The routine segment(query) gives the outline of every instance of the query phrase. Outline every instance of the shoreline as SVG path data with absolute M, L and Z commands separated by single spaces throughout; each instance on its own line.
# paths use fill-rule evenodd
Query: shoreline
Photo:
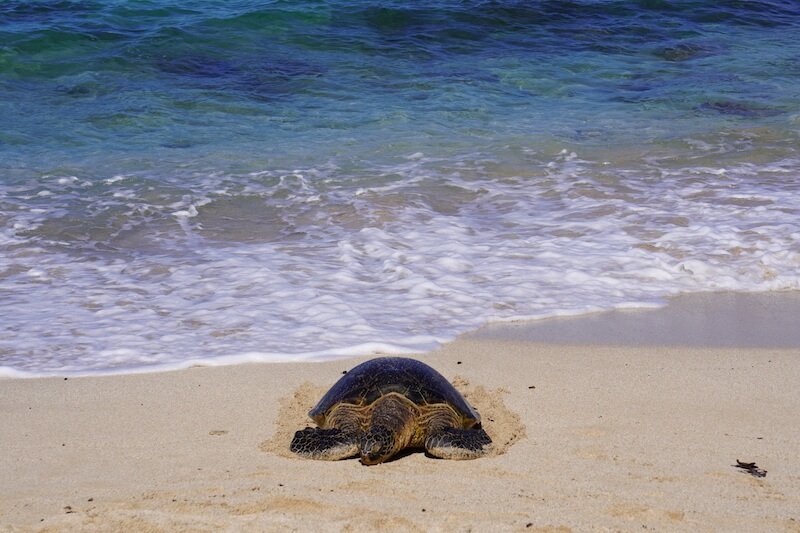
M 412 356 L 437 350 L 460 339 L 515 340 L 550 344 L 663 345 L 800 348 L 800 329 L 795 328 L 792 318 L 800 315 L 800 290 L 762 292 L 734 292 L 730 291 L 689 293 L 671 297 L 661 306 L 624 306 L 612 309 L 531 319 L 507 320 L 490 322 L 424 352 L 377 342 L 365 343 L 354 347 L 336 348 L 312 354 L 288 355 L 280 360 L 269 360 L 270 354 L 254 352 L 207 359 L 199 358 L 176 363 L 91 371 L 74 371 L 35 373 L 0 366 L 0 382 L 11 379 L 31 379 L 118 376 L 181 371 L 198 367 L 216 367 L 257 364 L 315 363 L 385 355 Z
M 660 346 L 800 348 L 800 330 L 796 326 L 800 311 L 800 291 L 750 292 L 737 292 L 726 291 L 681 294 L 668 300 L 665 305 L 654 308 L 622 308 L 575 316 L 553 317 L 530 321 L 490 323 L 473 332 L 464 335 L 468 338 L 527 341 L 554 344 L 590 344 L 636 346 Z
M 556 343 L 507 338 L 486 338 L 483 332 L 463 336 L 440 349 L 417 356 L 450 378 L 482 414 L 485 428 L 498 446 L 498 454 L 472 461 L 442 461 L 415 452 L 379 466 L 365 468 L 356 461 L 320 462 L 296 458 L 287 451 L 290 434 L 308 424 L 304 412 L 348 369 L 369 357 L 310 363 L 275 363 L 193 368 L 171 372 L 70 378 L 11 379 L 0 381 L 4 431 L 0 433 L 0 530 L 47 531 L 232 529 L 249 531 L 322 530 L 464 531 L 469 530 L 525 531 L 652 530 L 800 531 L 800 431 L 795 420 L 800 394 L 795 382 L 800 372 L 800 348 Z M 767 475 L 758 479 L 733 466 L 737 460 L 756 463 Z

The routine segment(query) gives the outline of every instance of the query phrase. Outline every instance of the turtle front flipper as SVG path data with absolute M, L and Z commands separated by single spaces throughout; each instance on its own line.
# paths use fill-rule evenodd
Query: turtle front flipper
M 489 450 L 492 441 L 482 428 L 460 429 L 448 427 L 433 432 L 427 436 L 424 443 L 426 451 L 431 455 L 439 458 L 460 460 L 465 459 L 474 459 L 485 455 Z
M 338 460 L 353 457 L 359 454 L 359 440 L 357 434 L 345 432 L 340 429 L 322 429 L 308 427 L 302 430 L 297 431 L 290 445 L 290 450 L 299 455 L 318 460 Z

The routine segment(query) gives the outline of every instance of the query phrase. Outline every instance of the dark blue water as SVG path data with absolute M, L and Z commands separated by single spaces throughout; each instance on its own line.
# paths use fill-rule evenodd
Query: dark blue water
M 798 133 L 800 119 L 800 6 L 795 2 L 385 2 L 328 1 L 306 2 L 198 1 L 7 1 L 0 4 L 0 362 L 0 366 L 33 372 L 103 371 L 203 361 L 298 359 L 382 350 L 424 349 L 489 320 L 545 316 L 626 305 L 650 305 L 673 293 L 706 290 L 779 290 L 800 288 Z

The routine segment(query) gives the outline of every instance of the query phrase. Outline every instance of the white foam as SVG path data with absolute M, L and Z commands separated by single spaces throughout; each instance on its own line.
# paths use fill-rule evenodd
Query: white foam
M 336 185 L 322 170 L 288 171 L 281 176 L 263 172 L 246 179 L 211 176 L 195 194 L 186 193 L 158 205 L 126 195 L 114 198 L 119 180 L 110 177 L 112 188 L 92 205 L 99 210 L 117 208 L 130 218 L 124 228 L 144 227 L 143 247 L 105 255 L 90 248 L 80 253 L 46 245 L 23 232 L 33 232 L 57 210 L 35 216 L 21 209 L 9 215 L 16 231 L 4 233 L 0 286 L 4 299 L 0 360 L 0 376 L 137 372 L 245 362 L 313 360 L 373 353 L 405 353 L 425 350 L 487 322 L 564 316 L 620 307 L 649 307 L 677 293 L 713 290 L 754 291 L 800 289 L 799 176 L 797 161 L 782 161 L 760 167 L 747 164 L 707 167 L 661 168 L 655 162 L 622 169 L 582 160 L 569 150 L 527 176 L 486 176 L 466 164 L 448 173 L 421 155 L 383 172 L 403 177 L 392 182 L 380 175 L 350 186 Z M 206 232 L 233 219 L 250 231 L 242 241 L 221 242 Z M 257 209 L 245 208 L 254 196 L 261 200 Z M 136 191 L 134 178 L 129 178 L 124 190 Z M 111 237 L 107 248 L 121 248 L 120 242 Z M 780 175 L 780 182 L 764 180 L 763 175 Z

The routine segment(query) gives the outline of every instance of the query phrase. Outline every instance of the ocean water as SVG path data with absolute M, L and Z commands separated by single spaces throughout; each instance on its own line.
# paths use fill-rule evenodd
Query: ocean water
M 672 295 L 710 290 L 765 291 L 800 290 L 800 4 L 793 1 L 408 1 L 86 0 L 5 0 L 0 9 L 0 375 L 22 376 L 126 372 L 251 361 L 300 361 L 370 353 L 426 350 L 487 322 L 583 313 L 602 309 L 656 306 Z

